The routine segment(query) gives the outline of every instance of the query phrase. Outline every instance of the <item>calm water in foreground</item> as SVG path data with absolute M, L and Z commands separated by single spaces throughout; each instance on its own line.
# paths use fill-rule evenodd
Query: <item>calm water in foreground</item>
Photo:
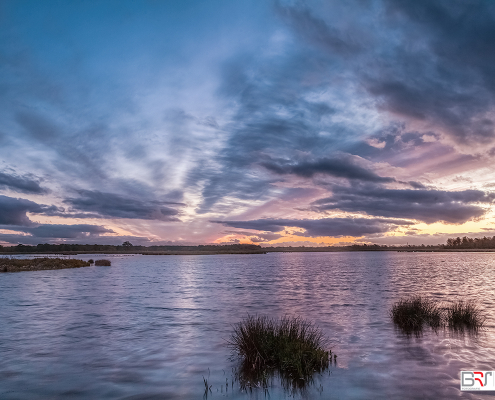
M 213 387 L 208 399 L 277 399 L 288 398 L 323 399 L 494 398 L 495 392 L 459 392 L 459 370 L 495 370 L 495 253 L 371 253 L 277 253 L 262 255 L 168 256 L 108 256 L 113 266 L 0 274 L 0 399 L 202 399 L 204 391 L 203 375 Z M 259 389 L 246 393 L 231 385 L 233 362 L 225 345 L 233 325 L 249 313 L 272 316 L 297 315 L 316 322 L 329 338 L 338 362 L 326 373 L 315 377 L 315 384 L 304 393 L 286 393 L 276 380 L 267 395 Z M 421 294 L 440 300 L 451 300 L 459 297 L 478 300 L 488 316 L 485 329 L 476 336 L 426 330 L 422 338 L 407 337 L 395 330 L 388 314 L 391 304 L 402 296 Z M 102 258 L 88 255 L 77 258 Z

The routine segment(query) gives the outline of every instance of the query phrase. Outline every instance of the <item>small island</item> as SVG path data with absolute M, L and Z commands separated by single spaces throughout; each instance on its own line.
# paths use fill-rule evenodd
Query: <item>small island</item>
M 13 259 L 4 257 L 6 258 L 0 258 L 0 272 L 15 272 L 28 271 L 51 270 L 73 268 L 88 267 L 91 265 L 89 262 L 77 259 L 72 259 L 50 258 L 46 257 L 42 258 L 24 259 Z

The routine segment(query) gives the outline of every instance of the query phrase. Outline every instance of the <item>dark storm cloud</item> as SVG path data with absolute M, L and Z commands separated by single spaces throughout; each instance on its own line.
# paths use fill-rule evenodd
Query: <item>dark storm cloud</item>
M 114 231 L 98 225 L 78 224 L 73 225 L 43 224 L 34 227 L 12 226 L 1 228 L 24 232 L 24 234 L 14 233 L 0 233 L 0 240 L 8 243 L 15 244 L 35 245 L 42 243 L 68 243 L 91 244 L 96 242 L 100 243 L 117 245 L 122 243 L 127 240 L 132 240 L 133 244 L 148 242 L 147 238 L 122 236 L 102 236 L 102 234 L 110 233 L 114 233 Z
M 44 193 L 47 191 L 41 187 L 39 181 L 35 179 L 29 175 L 21 176 L 14 173 L 10 174 L 5 172 L 0 172 L 0 188 L 7 189 L 18 192 L 24 193 L 39 194 Z
M 487 212 L 483 207 L 471 203 L 481 203 L 488 206 L 495 200 L 495 195 L 476 190 L 455 191 L 427 190 L 423 189 L 409 190 L 387 189 L 372 185 L 359 186 L 347 187 L 335 186 L 331 197 L 318 200 L 313 203 L 315 210 L 322 211 L 336 209 L 349 212 L 364 212 L 370 215 L 397 218 L 408 218 L 429 223 L 441 221 L 458 224 L 483 215 Z
M 349 156 L 344 157 L 342 156 L 331 159 L 329 158 L 324 158 L 313 161 L 308 161 L 296 163 L 284 162 L 277 163 L 273 162 L 263 162 L 262 165 L 271 171 L 281 175 L 286 174 L 293 174 L 298 176 L 310 178 L 319 173 L 341 178 L 374 182 L 395 182 L 395 179 L 390 177 L 382 177 L 370 170 L 355 164 Z
M 279 175 L 292 174 L 309 178 L 316 174 L 373 182 L 393 182 L 394 178 L 382 177 L 343 159 L 338 160 L 337 154 L 347 150 L 382 162 L 404 149 L 431 148 L 430 158 L 442 151 L 430 141 L 440 140 L 442 132 L 465 144 L 485 142 L 492 139 L 494 123 L 485 114 L 495 107 L 495 40 L 495 3 L 479 1 L 466 2 L 421 0 L 417 2 L 400 1 L 366 2 L 332 2 L 325 5 L 309 2 L 292 6 L 276 5 L 276 12 L 300 41 L 271 62 L 268 69 L 254 55 L 244 55 L 231 59 L 224 68 L 221 94 L 238 107 L 230 125 L 224 127 L 231 135 L 217 160 L 218 164 L 209 174 L 204 169 L 191 172 L 191 182 L 203 182 L 203 203 L 198 212 L 206 212 L 216 203 L 228 196 L 247 199 L 265 199 L 271 195 L 271 181 L 261 174 L 250 173 L 259 161 L 262 166 Z M 310 102 L 306 94 L 331 89 L 332 93 L 346 95 L 351 83 L 367 91 L 379 108 L 393 112 L 397 121 L 391 123 L 391 132 L 382 134 L 383 148 L 354 144 L 361 133 L 349 124 L 339 125 L 338 118 L 345 111 L 328 101 Z M 440 220 L 456 222 L 482 215 L 484 211 L 478 206 L 446 202 L 447 210 L 440 212 Z M 421 121 L 433 127 L 433 132 L 409 132 L 405 122 L 410 119 Z M 424 189 L 421 183 L 412 180 L 409 185 L 418 189 Z M 403 161 L 405 167 L 415 162 L 414 157 L 409 157 Z M 424 220 L 432 221 L 436 217 L 418 214 Z M 321 130 L 329 133 L 324 136 L 320 135 Z M 425 141 L 425 133 L 432 139 Z
M 363 179 L 378 182 L 392 182 L 393 178 L 383 178 L 346 160 L 339 163 L 334 160 L 344 145 L 363 133 L 350 123 L 340 122 L 340 115 L 348 110 L 324 100 L 311 99 L 315 92 L 325 92 L 331 87 L 332 94 L 342 100 L 350 95 L 342 84 L 340 58 L 346 58 L 346 68 L 353 68 L 352 59 L 367 50 L 362 44 L 363 36 L 358 29 L 340 30 L 316 15 L 322 14 L 305 7 L 284 7 L 278 3 L 276 10 L 281 19 L 293 29 L 296 37 L 302 38 L 272 59 L 266 60 L 254 54 L 245 53 L 231 57 L 222 69 L 222 83 L 218 94 L 236 106 L 236 111 L 229 123 L 221 128 L 230 133 L 225 145 L 212 166 L 201 165 L 189 173 L 189 184 L 193 186 L 201 185 L 203 201 L 198 210 L 200 214 L 209 211 L 214 205 L 229 196 L 247 200 L 262 200 L 270 197 L 273 182 L 260 170 L 255 170 L 260 161 L 263 166 L 280 175 L 291 174 L 307 177 L 320 173 L 350 179 Z M 292 160 L 280 163 L 271 160 Z M 307 42 L 315 45 L 308 47 Z
M 329 127 L 324 121 L 337 111 L 326 102 L 305 100 L 303 94 L 314 90 L 313 86 L 306 87 L 302 82 L 307 74 L 311 74 L 321 60 L 312 60 L 302 54 L 295 55 L 291 52 L 275 62 L 268 70 L 254 57 L 241 57 L 235 58 L 225 65 L 222 76 L 223 80 L 220 93 L 225 99 L 235 102 L 237 110 L 230 123 L 222 128 L 230 133 L 226 144 L 215 160 L 215 165 L 209 166 L 201 165 L 189 173 L 189 185 L 196 185 L 203 182 L 202 188 L 203 202 L 197 212 L 207 212 L 211 207 L 224 198 L 232 195 L 241 199 L 258 200 L 270 198 L 273 180 L 261 171 L 255 170 L 259 161 L 286 158 L 297 161 L 304 154 L 311 154 L 317 159 L 331 155 L 339 148 L 338 142 L 354 135 L 352 128 L 342 125 Z M 324 129 L 336 132 L 324 138 L 320 133 Z M 252 73 L 251 69 L 257 70 L 259 77 Z
M 493 68 L 495 61 L 495 3 L 483 0 L 461 1 L 440 0 L 398 1 L 394 0 L 384 2 L 388 10 L 388 22 L 391 28 L 396 27 L 401 29 L 401 45 L 389 60 L 380 60 L 381 73 L 371 71 L 367 85 L 369 92 L 383 101 L 383 107 L 395 113 L 435 123 L 447 129 L 458 141 L 465 143 L 469 140 L 490 141 L 494 138 L 494 120 L 485 114 L 494 108 L 495 100 L 495 72 Z
M 381 108 L 395 113 L 399 118 L 406 117 L 432 123 L 459 142 L 467 144 L 470 139 L 486 142 L 493 140 L 495 123 L 489 115 L 495 104 L 495 40 L 495 3 L 483 0 L 457 1 L 445 0 L 431 1 L 386 0 L 369 3 L 358 1 L 328 3 L 323 6 L 312 2 L 298 3 L 294 6 L 277 6 L 278 13 L 304 42 L 326 54 L 328 64 L 334 66 L 344 61 L 346 70 L 377 100 Z
M 427 187 L 423 184 L 419 182 L 413 181 L 408 181 L 409 185 L 415 189 L 427 189 Z
M 305 219 L 301 220 L 297 219 L 262 219 L 247 221 L 211 221 L 216 223 L 220 223 L 226 226 L 243 229 L 250 229 L 262 231 L 275 232 L 281 231 L 286 227 L 296 227 L 304 229 L 306 232 L 302 233 L 301 236 L 319 237 L 324 236 L 340 237 L 347 236 L 361 236 L 369 234 L 383 233 L 393 230 L 399 226 L 404 225 L 413 225 L 411 221 L 383 219 L 347 218 L 324 218 L 313 220 Z
M 32 225 L 32 222 L 27 215 L 27 213 L 35 213 L 39 214 L 44 213 L 51 213 L 59 211 L 61 210 L 56 207 L 39 204 L 25 199 L 15 198 L 0 195 L 0 225 L 20 225 L 27 226 Z
M 49 215 L 64 215 L 63 209 L 60 209 L 54 206 L 48 206 L 40 204 L 24 199 L 13 198 L 0 195 L 0 229 L 4 229 L 24 232 L 25 235 L 16 233 L 0 235 L 0 240 L 12 243 L 36 244 L 46 241 L 46 238 L 50 239 L 61 238 L 75 239 L 80 238 L 93 238 L 105 233 L 113 233 L 113 231 L 102 226 L 83 224 L 68 225 L 56 224 L 37 224 L 30 220 L 27 213 L 31 213 Z
M 111 193 L 107 193 L 98 191 L 78 190 L 79 197 L 69 198 L 63 201 L 70 206 L 72 211 L 80 211 L 94 213 L 104 217 L 124 218 L 154 220 L 169 221 L 178 221 L 177 215 L 180 213 L 170 205 L 179 206 L 184 204 L 167 202 L 147 200 L 140 200 Z
M 426 132 L 408 131 L 405 123 L 392 122 L 387 126 L 366 139 L 355 142 L 349 145 L 345 150 L 350 153 L 358 155 L 362 157 L 376 161 L 389 161 L 392 156 L 400 154 L 402 156 L 409 151 L 413 155 L 416 150 L 429 150 L 436 149 L 440 139 L 440 135 L 430 131 Z M 400 157 L 403 164 L 395 162 L 394 166 L 404 166 L 407 162 L 404 157 Z M 370 145 L 371 140 L 376 145 Z M 452 149 L 447 150 L 452 151 Z
M 413 24 L 415 28 L 420 29 L 423 37 L 427 41 L 437 56 L 441 57 L 443 61 L 450 61 L 456 66 L 463 64 L 467 67 L 472 67 L 488 82 L 493 90 L 495 81 L 495 72 L 492 67 L 495 61 L 493 37 L 495 37 L 495 5 L 492 1 L 480 0 L 440 0 L 433 2 L 426 0 L 420 0 L 412 2 L 405 0 L 386 0 L 386 4 L 391 14 L 396 13 Z
M 66 225 L 56 224 L 43 224 L 35 227 L 23 228 L 21 230 L 30 234 L 34 237 L 39 238 L 90 238 L 105 233 L 113 233 L 115 232 L 102 226 L 85 224 Z

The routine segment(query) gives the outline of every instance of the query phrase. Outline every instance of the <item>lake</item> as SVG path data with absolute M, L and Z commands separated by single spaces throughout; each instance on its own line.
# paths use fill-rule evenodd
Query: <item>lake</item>
M 85 255 L 76 258 L 108 258 L 113 266 L 0 274 L 0 399 L 199 399 L 204 396 L 204 376 L 212 386 L 208 399 L 316 398 L 361 399 L 438 399 L 495 397 L 495 392 L 460 392 L 460 370 L 495 370 L 495 253 L 437 253 L 343 252 L 339 253 L 271 253 L 264 255 L 151 256 Z M 236 382 L 232 388 L 232 369 L 235 365 L 225 344 L 235 324 L 248 314 L 274 317 L 301 316 L 316 323 L 330 340 L 331 350 L 338 355 L 337 364 L 315 378 L 314 384 L 302 393 L 286 392 L 275 378 L 267 396 L 261 389 L 241 393 Z M 441 301 L 461 298 L 478 300 L 488 317 L 483 330 L 477 335 L 459 334 L 446 330 L 435 332 L 428 328 L 421 337 L 407 336 L 396 330 L 389 317 L 389 310 L 394 301 L 412 294 L 422 294 Z

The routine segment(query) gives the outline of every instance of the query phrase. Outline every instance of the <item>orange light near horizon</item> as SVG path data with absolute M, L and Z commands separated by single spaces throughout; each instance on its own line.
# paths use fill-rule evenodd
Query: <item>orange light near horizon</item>
M 230 243 L 235 240 L 238 240 L 240 244 L 274 245 L 286 243 L 301 242 L 301 243 L 308 242 L 314 243 L 318 245 L 324 245 L 328 246 L 332 245 L 336 245 L 340 243 L 352 243 L 362 238 L 360 237 L 343 237 L 339 238 L 331 237 L 307 237 L 296 235 L 287 235 L 274 240 L 261 242 L 252 241 L 250 237 L 243 234 L 228 234 L 217 239 L 212 243 L 221 244 Z M 253 233 L 252 237 L 258 236 L 257 234 Z
M 213 243 L 218 244 L 223 244 L 230 243 L 235 240 L 239 240 L 239 244 L 259 244 L 254 242 L 247 236 L 239 234 L 239 235 L 234 234 L 231 234 L 220 237 L 213 241 Z
M 307 237 L 296 235 L 288 235 L 272 241 L 263 243 L 272 245 L 277 244 L 281 244 L 287 242 L 309 242 L 317 244 L 332 245 L 336 245 L 340 243 L 344 243 L 355 242 L 363 237 L 342 237 L 338 238 L 325 236 L 319 237 Z

